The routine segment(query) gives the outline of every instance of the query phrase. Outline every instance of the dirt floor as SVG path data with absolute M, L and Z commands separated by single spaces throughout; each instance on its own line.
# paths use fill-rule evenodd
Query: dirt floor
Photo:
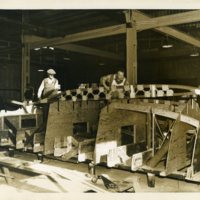
M 123 181 L 128 182 L 133 184 L 136 193 L 139 192 L 152 192 L 150 193 L 159 192 L 200 192 L 200 186 L 197 184 L 173 179 L 157 177 L 155 179 L 155 187 L 148 187 L 146 174 L 139 173 L 135 173 L 128 171 L 108 168 L 103 166 L 96 166 L 96 174 L 100 175 L 104 174 L 117 183 L 119 183 Z M 7 184 L 4 177 L 0 177 L 0 192 L 12 192 L 35 193 L 54 193 L 73 192 L 73 187 L 79 187 L 75 185 L 71 185 L 71 189 L 59 187 L 55 182 L 44 175 L 40 175 L 32 173 L 26 173 L 10 169 L 10 173 L 14 178 L 11 184 Z M 71 170 L 72 173 L 80 174 L 80 177 L 86 177 L 83 179 L 87 181 L 91 184 L 91 179 L 88 175 L 88 163 L 76 163 L 64 162 L 56 160 L 44 158 L 43 163 L 52 166 L 60 167 L 66 169 Z M 15 158 L 24 159 L 22 160 L 38 162 L 36 154 L 22 153 L 15 153 Z M 93 184 L 106 192 L 109 192 L 105 187 L 101 179 L 96 182 L 97 183 Z

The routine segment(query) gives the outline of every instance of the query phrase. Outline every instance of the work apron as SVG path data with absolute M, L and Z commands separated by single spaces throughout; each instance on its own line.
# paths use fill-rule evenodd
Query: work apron
M 47 77 L 44 81 L 44 87 L 43 94 L 43 98 L 47 98 L 47 97 L 49 98 L 55 96 L 57 94 L 57 90 L 55 88 L 55 84 L 56 86 L 57 79 L 55 79 L 51 82 L 48 81 L 48 79 Z

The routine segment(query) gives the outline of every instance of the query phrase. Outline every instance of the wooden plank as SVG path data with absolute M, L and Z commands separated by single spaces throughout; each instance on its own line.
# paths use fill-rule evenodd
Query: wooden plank
M 145 113 L 150 113 L 151 107 L 149 105 L 145 105 L 131 104 L 130 104 L 114 103 L 112 104 L 113 108 L 121 110 L 126 110 Z
M 168 110 L 157 108 L 152 108 L 152 112 L 157 115 L 163 116 L 169 118 L 173 119 L 177 119 L 177 118 L 179 114 Z
M 167 152 L 169 147 L 169 140 L 168 141 L 167 138 L 161 147 L 156 153 L 155 151 L 155 155 L 148 161 L 146 165 L 153 168 L 154 167 L 160 162 L 163 157 Z
M 8 168 L 6 167 L 2 167 L 2 171 L 4 175 L 5 181 L 6 179 L 7 184 L 11 184 L 12 182 L 13 177 L 10 175 L 10 172 Z
M 94 190 L 97 192 L 107 192 L 107 191 L 96 186 L 89 181 L 85 176 L 85 174 L 83 174 L 74 170 L 70 170 L 45 164 L 31 162 L 5 156 L 0 156 L 0 164 L 4 166 L 4 167 L 13 168 L 24 171 L 33 172 L 33 173 L 45 175 L 55 182 L 55 184 L 61 188 L 65 188 L 67 191 L 80 192 L 84 192 L 90 189 Z
M 66 37 L 60 38 L 46 39 L 46 40 L 38 42 L 33 43 L 32 44 L 30 40 L 31 46 L 31 48 L 41 47 L 51 45 L 51 46 L 58 45 L 75 42 L 79 41 L 86 40 L 103 37 L 111 36 L 124 33 L 126 32 L 126 25 L 124 24 L 119 24 L 121 25 L 116 25 L 103 28 L 96 29 L 82 32 L 69 35 L 64 36 Z
M 167 157 L 166 168 L 166 172 L 165 170 L 166 175 L 170 174 L 173 172 L 177 171 L 182 168 L 186 167 L 187 163 L 186 162 L 187 153 L 186 142 L 186 133 L 188 129 L 191 129 L 191 125 L 190 127 L 189 125 L 179 121 L 178 119 L 172 129 L 170 140 L 169 148 Z
M 163 116 L 169 118 L 174 119 L 178 119 L 176 118 L 180 115 L 178 113 L 163 109 L 157 108 L 152 108 L 152 112 L 156 114 L 157 115 Z M 193 118 L 189 116 L 183 115 L 180 116 L 180 121 L 184 122 L 185 123 L 193 126 L 197 128 L 199 128 L 199 120 Z
M 175 14 L 158 17 L 153 18 L 141 21 L 137 21 L 136 26 L 137 26 L 137 30 L 145 30 L 159 27 L 175 25 L 179 24 L 183 24 L 187 23 L 196 22 L 200 21 L 200 10 L 194 10 L 196 11 L 191 11 Z
M 116 60 L 121 60 L 121 61 L 125 60 L 124 56 L 123 55 L 119 55 L 111 52 L 101 50 L 89 47 L 79 45 L 71 44 L 67 44 L 63 45 L 57 45 L 53 46 L 53 47 L 69 51 L 76 52 L 84 54 L 93 55 L 101 57 L 108 58 Z
M 126 22 L 127 24 L 131 24 L 131 27 L 127 27 L 126 30 L 126 61 L 127 61 L 126 65 L 127 79 L 129 83 L 134 85 L 137 84 L 137 33 L 135 19 L 136 21 L 135 16 L 133 10 L 132 10 L 125 12 Z

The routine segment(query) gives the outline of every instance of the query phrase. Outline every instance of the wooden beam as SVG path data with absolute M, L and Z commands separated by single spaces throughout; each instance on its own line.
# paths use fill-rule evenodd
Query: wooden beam
M 92 39 L 109 36 L 121 34 L 126 32 L 126 25 L 124 24 L 119 24 L 121 25 L 116 25 L 98 29 L 86 31 L 69 35 L 64 36 L 66 37 L 60 38 L 62 37 L 58 38 L 47 39 L 43 41 L 36 42 L 31 44 L 31 49 L 32 48 L 40 47 L 49 45 L 53 46 L 56 45 L 60 45 L 79 41 Z M 29 42 L 31 43 L 31 41 Z
M 24 40 L 24 30 L 22 30 L 22 35 L 21 35 L 23 47 L 22 48 L 22 59 L 21 76 L 21 99 L 23 102 L 24 98 L 24 93 L 26 89 L 28 83 L 30 83 L 30 45 L 29 43 L 25 43 Z M 22 15 L 22 24 L 24 21 L 25 23 L 27 19 L 27 15 Z
M 153 18 L 141 21 L 137 21 L 136 25 L 138 31 L 144 30 L 161 27 L 165 26 L 169 26 L 173 25 L 189 23 L 193 22 L 197 22 L 200 21 L 200 10 L 194 10 L 196 11 L 192 11 L 175 14 L 158 17 Z
M 121 61 L 125 60 L 124 56 L 122 55 L 117 54 L 109 52 L 103 50 L 99 50 L 94 48 L 87 47 L 79 45 L 71 44 L 64 44 L 66 45 L 55 46 L 53 47 L 69 51 L 85 54 L 98 56 L 101 57 L 107 58 L 115 60 L 119 60 Z
M 146 30 L 144 29 L 154 28 L 158 31 L 169 35 L 180 40 L 198 47 L 200 47 L 200 41 L 189 35 L 182 32 L 176 30 L 176 29 L 168 27 L 160 27 L 161 23 L 159 25 L 157 24 L 151 24 L 151 28 L 149 24 L 150 23 L 156 23 L 156 19 L 158 22 L 159 20 L 164 21 L 162 24 L 163 25 L 165 21 L 166 26 L 167 25 L 172 25 L 183 22 L 186 23 L 193 21 L 199 21 L 197 16 L 199 13 L 199 19 L 200 17 L 200 11 L 194 11 L 165 16 L 154 18 L 149 17 L 141 13 L 142 12 L 135 11 L 135 13 L 137 24 L 136 29 L 137 27 L 137 31 Z M 43 46 L 52 45 L 57 45 L 86 40 L 109 36 L 126 33 L 126 26 L 125 24 L 121 24 L 119 25 L 111 26 L 109 27 L 86 31 L 69 35 L 67 35 L 63 38 L 59 37 L 50 39 L 43 39 L 39 40 L 39 36 L 37 40 L 38 41 L 34 40 L 34 36 L 30 37 L 28 37 L 26 41 L 31 43 L 31 48 L 39 47 Z M 142 30 L 140 26 L 144 26 Z M 179 21 L 174 19 L 175 18 L 179 19 Z M 192 18 L 193 15 L 197 17 Z M 182 15 L 183 19 L 180 19 Z M 190 16 L 189 20 L 187 17 Z M 146 26 L 148 25 L 149 27 Z
M 177 30 L 173 28 L 167 27 L 161 27 L 153 29 L 159 32 L 164 33 L 170 36 L 180 40 L 194 46 L 199 47 L 200 47 L 200 40 L 197 39 L 187 34 Z M 136 11 L 135 16 L 136 14 L 136 18 L 138 23 L 143 20 L 151 19 L 151 17 L 149 17 L 146 15 L 140 12 Z
M 127 22 L 126 37 L 126 58 L 127 64 L 126 62 L 127 79 L 129 83 L 134 85 L 137 84 L 137 34 L 135 18 L 134 11 L 132 10 L 125 12 L 126 22 Z
M 53 45 L 51 44 L 52 47 L 69 51 L 85 54 L 90 55 L 95 55 L 100 57 L 109 58 L 114 60 L 118 60 L 122 61 L 126 59 L 123 57 L 125 56 L 114 53 L 102 50 L 96 49 L 97 48 L 86 47 L 81 45 L 69 44 L 57 45 Z M 45 40 L 46 39 L 41 37 L 35 36 L 31 36 L 27 35 L 25 38 L 26 43 L 27 42 L 34 41 L 32 42 L 37 42 L 43 40 Z

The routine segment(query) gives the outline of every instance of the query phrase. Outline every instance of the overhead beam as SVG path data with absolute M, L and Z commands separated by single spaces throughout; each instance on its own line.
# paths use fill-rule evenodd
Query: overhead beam
M 124 24 L 120 24 L 122 25 L 117 25 L 111 26 L 104 28 L 102 28 L 91 30 L 78 33 L 67 35 L 65 37 L 61 38 L 46 39 L 42 41 L 38 42 L 40 41 L 31 44 L 31 48 L 34 48 L 49 45 L 53 46 L 56 45 L 61 45 L 63 44 L 75 42 L 85 40 L 97 38 L 108 36 L 116 35 L 125 33 L 126 31 L 126 25 Z
M 79 45 L 71 44 L 67 44 L 63 45 L 55 46 L 53 47 L 69 51 L 85 54 L 89 55 L 93 55 L 97 56 L 111 59 L 115 60 L 119 60 L 121 61 L 125 60 L 124 56 L 102 50 L 97 49 L 83 46 Z
M 139 31 L 144 30 L 161 27 L 165 26 L 169 26 L 173 25 L 189 23 L 193 22 L 197 22 L 200 21 L 200 10 L 194 10 L 196 11 L 192 11 L 175 14 L 158 17 L 147 19 L 148 20 L 138 21 L 136 22 L 137 30 Z
M 121 24 L 119 25 L 111 26 L 109 27 L 96 29 L 68 35 L 62 38 L 60 37 L 49 39 L 34 40 L 33 38 L 27 38 L 26 42 L 32 43 L 31 44 L 31 48 L 42 47 L 42 46 L 53 45 L 59 45 L 86 40 L 109 36 L 120 34 L 125 34 L 126 32 L 126 26 L 125 24 Z M 157 24 L 151 25 L 151 27 L 147 24 L 146 25 L 142 24 L 144 25 L 146 31 L 148 25 L 150 29 L 151 28 L 153 28 L 158 31 L 162 33 L 168 34 L 168 35 L 178 39 L 194 46 L 199 47 L 200 47 L 200 40 L 197 39 L 189 35 L 170 27 L 160 27 L 159 28 Z M 168 25 L 172 25 L 175 23 L 187 23 L 192 21 L 196 21 L 198 19 L 197 14 L 199 14 L 199 19 L 200 17 L 200 11 L 189 11 L 191 12 L 186 12 L 178 14 L 172 15 L 163 16 L 161 21 L 165 21 Z M 137 23 L 137 31 L 140 31 L 145 29 L 139 29 L 141 28 L 139 24 L 146 23 L 151 21 L 152 19 L 151 23 L 156 23 L 154 19 L 145 15 L 140 12 L 134 10 L 135 14 Z M 197 17 L 192 18 L 191 15 L 195 15 Z M 174 19 L 174 18 L 178 17 L 179 21 Z M 186 16 L 191 16 L 188 20 Z M 184 20 L 180 18 L 183 16 Z
M 115 60 L 119 60 L 122 61 L 126 59 L 123 57 L 125 56 L 114 53 L 102 50 L 96 49 L 97 48 L 86 47 L 81 45 L 69 44 L 66 44 L 62 45 L 51 45 L 52 47 L 69 51 L 85 54 L 89 55 L 93 55 L 101 57 L 108 58 Z M 37 41 L 43 40 L 43 38 L 42 37 L 32 36 L 26 36 L 26 39 L 24 40 L 28 41 L 32 40 Z
M 197 39 L 187 34 L 177 30 L 173 28 L 167 27 L 161 27 L 153 29 L 159 32 L 163 33 L 175 38 L 192 45 L 198 47 L 200 47 L 200 40 Z M 138 11 L 136 11 L 135 16 L 136 14 L 137 23 L 138 23 L 143 20 L 151 19 L 152 18 Z
M 97 56 L 111 59 L 115 60 L 119 60 L 122 61 L 126 59 L 123 57 L 125 56 L 114 53 L 102 50 L 96 49 L 97 48 L 86 47 L 81 45 L 69 44 L 57 45 L 53 45 L 51 44 L 52 47 L 69 51 L 85 54 L 89 55 L 93 55 Z M 31 41 L 39 41 L 44 40 L 46 39 L 41 37 L 35 36 L 27 36 L 26 35 L 25 40 L 27 43 Z

